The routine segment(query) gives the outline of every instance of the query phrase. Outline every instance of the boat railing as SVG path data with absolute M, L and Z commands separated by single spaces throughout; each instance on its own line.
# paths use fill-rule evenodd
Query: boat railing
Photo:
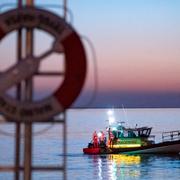
M 152 143 L 153 145 L 155 142 L 155 135 L 151 135 L 148 137 L 148 141 Z
M 150 135 L 148 138 L 148 139 L 155 140 L 155 135 Z
M 173 141 L 180 140 L 180 130 L 177 130 L 175 131 L 163 132 L 162 135 L 162 141 L 164 142 L 169 141 Z

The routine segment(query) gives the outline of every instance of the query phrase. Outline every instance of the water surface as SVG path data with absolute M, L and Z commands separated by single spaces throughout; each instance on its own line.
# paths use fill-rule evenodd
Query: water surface
M 107 115 L 106 113 L 107 109 L 87 109 L 83 110 L 69 110 L 67 114 L 68 132 L 68 139 L 67 146 L 68 150 L 67 157 L 67 175 L 68 179 L 78 180 L 93 179 L 101 180 L 102 179 L 113 180 L 126 179 L 128 180 L 133 179 L 141 180 L 155 179 L 162 180 L 160 179 L 173 180 L 180 179 L 180 156 L 139 155 L 84 155 L 82 152 L 82 148 L 86 146 L 91 139 L 92 134 L 94 130 L 104 130 L 107 125 Z M 140 126 L 149 126 L 153 127 L 152 133 L 156 135 L 156 142 L 161 141 L 161 134 L 163 131 L 174 130 L 180 130 L 180 109 L 130 109 L 124 110 L 120 109 L 116 109 L 115 112 L 116 119 L 119 121 L 125 121 L 127 126 L 131 127 Z M 33 145 L 33 165 L 57 165 L 62 164 L 62 129 L 61 125 L 51 126 L 49 130 L 42 134 L 37 134 L 37 132 L 50 125 L 45 125 L 41 126 L 37 125 L 34 128 L 35 135 Z M 14 158 L 14 139 L 13 135 L 14 131 L 14 125 L 0 125 L 0 129 L 9 133 L 12 133 L 12 137 L 6 136 L 0 133 L 0 147 L 1 151 L 0 156 L 0 164 L 12 165 Z M 63 179 L 62 173 L 52 172 L 54 173 L 37 172 L 33 172 L 33 179 L 38 180 L 50 179 L 54 180 Z M 0 179 L 5 180 L 13 180 L 13 173 L 0 173 Z

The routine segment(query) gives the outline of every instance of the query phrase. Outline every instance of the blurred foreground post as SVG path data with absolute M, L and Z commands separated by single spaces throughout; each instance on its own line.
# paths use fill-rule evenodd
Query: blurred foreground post
M 21 123 L 19 122 L 16 123 L 15 141 L 16 142 L 15 145 L 15 180 L 19 180 L 20 164 L 20 152 L 21 136 L 20 138 L 21 130 Z M 22 31 L 20 28 L 17 33 L 17 62 L 21 60 L 22 58 Z M 16 97 L 20 102 L 22 99 L 22 93 L 21 91 L 22 87 L 22 83 L 18 83 L 20 84 L 17 84 L 17 90 Z M 22 5 L 22 0 L 18 0 L 18 8 L 21 8 L 23 4 Z
M 24 180 L 31 180 L 32 172 L 31 174 L 32 168 L 31 170 L 32 162 L 32 124 L 30 121 L 29 123 L 25 123 L 25 138 L 24 149 L 25 147 L 24 154 Z M 33 54 L 33 30 L 31 29 L 27 29 L 26 32 L 26 49 L 25 51 L 26 55 L 25 55 L 26 57 L 34 55 Z M 24 96 L 25 94 L 24 100 L 27 101 L 32 101 L 32 96 L 33 96 L 32 92 L 33 86 L 33 82 L 32 78 L 29 78 L 25 80 L 25 87 Z M 26 5 L 29 6 L 34 6 L 34 0 L 26 0 Z

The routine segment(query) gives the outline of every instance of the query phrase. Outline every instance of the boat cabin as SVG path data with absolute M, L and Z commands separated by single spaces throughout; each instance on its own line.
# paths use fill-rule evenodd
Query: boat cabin
M 109 130 L 109 134 L 111 130 L 114 136 L 114 138 L 147 138 L 149 137 L 151 133 L 152 127 L 148 127 L 132 128 L 125 128 L 125 127 L 121 125 L 117 125 L 119 126 L 116 126 L 109 128 L 108 132 Z
M 152 128 L 150 127 L 131 128 L 125 128 L 124 126 L 120 125 L 115 125 L 117 126 L 112 126 L 108 128 L 109 139 L 112 143 L 108 145 L 109 147 L 118 148 L 124 148 L 135 147 L 146 146 L 147 144 L 151 144 L 154 142 L 147 139 L 150 137 L 150 136 Z M 111 140 L 112 133 L 114 137 L 113 141 L 111 141 Z

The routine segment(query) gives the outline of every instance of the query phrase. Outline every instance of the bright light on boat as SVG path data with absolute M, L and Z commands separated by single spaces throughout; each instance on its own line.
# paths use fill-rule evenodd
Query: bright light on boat
M 100 136 L 101 138 L 102 134 L 100 131 L 97 135 L 98 135 L 99 138 Z
M 115 122 L 115 118 L 112 116 L 113 117 L 109 117 L 109 123 L 110 125 L 114 123 Z
M 112 127 L 112 130 L 115 131 L 117 130 L 117 127 Z
M 114 111 L 112 110 L 108 110 L 107 113 L 110 117 L 111 116 L 114 114 Z

